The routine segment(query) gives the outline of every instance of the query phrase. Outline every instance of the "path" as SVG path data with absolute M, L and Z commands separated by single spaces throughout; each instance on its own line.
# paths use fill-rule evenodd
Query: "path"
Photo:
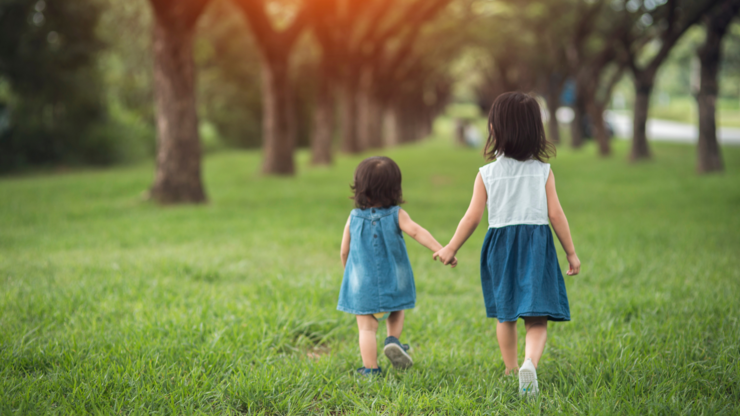
M 698 139 L 698 127 L 694 125 L 672 121 L 656 119 L 649 119 L 647 123 L 647 135 L 649 140 L 654 141 L 665 141 L 685 143 L 696 143 Z M 631 116 L 607 111 L 604 118 L 614 127 L 616 137 L 627 139 L 631 138 L 633 126 Z M 719 143 L 729 145 L 740 145 L 740 128 L 720 127 L 717 133 Z

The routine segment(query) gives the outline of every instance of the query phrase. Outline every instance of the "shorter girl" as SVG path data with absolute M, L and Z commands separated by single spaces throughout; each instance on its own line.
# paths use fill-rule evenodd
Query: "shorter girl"
M 403 236 L 402 231 L 432 251 L 439 251 L 442 247 L 429 232 L 414 222 L 404 210 L 399 207 L 402 202 L 401 173 L 397 164 L 388 157 L 371 157 L 361 162 L 355 172 L 353 189 L 356 209 L 352 211 L 345 227 L 341 245 L 341 259 L 345 269 L 337 309 L 356 315 L 359 332 L 359 342 L 363 366 L 356 371 L 364 375 L 378 374 L 383 372 L 377 363 L 376 334 L 379 320 L 389 313 L 386 325 L 388 336 L 385 341 L 384 352 L 396 368 L 407 368 L 414 364 L 408 352 L 409 346 L 399 342 L 404 322 L 404 310 L 414 308 L 416 297 L 414 280 Z M 453 255 L 447 263 L 456 266 L 456 260 Z
M 555 231 L 566 253 L 569 266 L 568 275 L 579 274 L 580 262 L 575 251 L 567 221 L 557 196 L 554 177 L 549 164 L 545 163 L 554 149 L 546 140 L 538 103 L 534 98 L 519 92 L 501 94 L 494 102 L 489 115 L 490 134 L 485 149 L 486 157 L 493 162 L 481 168 L 476 178 L 471 203 L 449 245 L 434 254 L 446 264 L 453 261 L 456 253 L 477 227 L 487 206 L 489 226 L 481 253 L 481 277 L 487 317 L 498 318 L 497 335 L 507 374 L 518 371 L 516 322 L 521 316 L 524 320 L 526 331 L 525 362 L 518 370 L 520 395 L 536 395 L 538 391 L 536 368 L 545 348 L 548 321 L 570 321 L 568 300 L 548 221 Z

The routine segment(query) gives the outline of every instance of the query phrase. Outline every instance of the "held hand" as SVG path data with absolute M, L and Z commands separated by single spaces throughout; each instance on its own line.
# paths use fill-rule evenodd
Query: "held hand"
M 570 255 L 567 255 L 567 260 L 569 264 L 569 270 L 567 271 L 567 275 L 571 276 L 576 275 L 580 272 L 580 268 L 581 264 L 579 259 L 577 255 L 574 253 Z
M 443 247 L 443 248 L 433 254 L 433 260 L 437 260 L 438 257 L 444 265 L 451 265 L 454 260 L 455 266 L 457 261 L 455 257 L 455 252 L 447 247 Z

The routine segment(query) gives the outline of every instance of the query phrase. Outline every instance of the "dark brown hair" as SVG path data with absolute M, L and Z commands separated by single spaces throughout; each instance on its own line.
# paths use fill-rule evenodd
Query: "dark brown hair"
M 489 114 L 489 135 L 484 150 L 487 160 L 492 160 L 503 154 L 519 161 L 534 159 L 544 162 L 555 154 L 555 147 L 546 138 L 539 105 L 533 96 L 520 92 L 508 92 L 500 95 L 495 99 Z
M 355 202 L 355 207 L 363 209 L 373 207 L 381 207 L 385 208 L 403 203 L 401 183 L 402 179 L 400 169 L 396 163 L 390 158 L 381 156 L 366 158 L 360 163 L 356 169 L 354 177 L 354 184 L 350 186 L 355 195 L 351 197 Z

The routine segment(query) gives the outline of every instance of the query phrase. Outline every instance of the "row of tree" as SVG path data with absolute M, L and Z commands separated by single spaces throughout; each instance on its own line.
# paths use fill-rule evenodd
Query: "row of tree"
M 518 89 L 537 91 L 544 97 L 551 115 L 561 104 L 560 100 L 565 82 L 571 79 L 575 84 L 573 104 L 575 118 L 571 124 L 571 144 L 576 147 L 582 146 L 584 136 L 584 116 L 593 121 L 593 132 L 602 155 L 609 155 L 611 151 L 603 114 L 610 100 L 613 89 L 626 72 L 630 74 L 634 85 L 633 141 L 630 156 L 634 161 L 651 158 L 646 129 L 650 97 L 655 85 L 658 71 L 675 45 L 691 26 L 701 22 L 706 30 L 705 43 L 696 51 L 701 64 L 700 87 L 696 94 L 699 116 L 698 172 L 723 170 L 722 161 L 716 137 L 715 104 L 718 93 L 718 74 L 722 40 L 731 22 L 740 9 L 740 0 L 713 0 L 577 1 L 541 2 L 533 12 L 533 2 L 512 2 L 510 10 L 496 16 L 498 31 L 509 33 L 523 27 L 532 28 L 532 36 L 510 37 L 504 45 L 492 46 L 505 35 L 497 32 L 485 35 L 479 40 L 492 55 L 492 66 L 481 91 L 482 102 L 487 103 L 500 92 Z M 556 118 L 551 116 L 548 130 L 551 140 L 559 142 L 559 128 Z
M 717 70 L 722 36 L 740 6 L 739 0 L 670 0 L 588 1 L 582 0 L 477 2 L 440 0 L 395 2 L 380 0 L 357 2 L 337 0 L 307 0 L 281 9 L 272 17 L 262 1 L 234 0 L 252 30 L 262 56 L 262 75 L 264 174 L 290 174 L 294 173 L 295 111 L 290 79 L 290 54 L 301 32 L 311 30 L 321 48 L 311 144 L 314 164 L 331 163 L 335 112 L 341 119 L 340 150 L 349 153 L 383 146 L 383 114 L 396 121 L 393 140 L 412 140 L 429 133 L 432 120 L 450 95 L 449 67 L 439 61 L 452 58 L 462 45 L 475 44 L 490 52 L 492 58 L 480 99 L 485 104 L 501 92 L 514 89 L 539 91 L 545 98 L 552 115 L 559 106 L 564 83 L 571 78 L 575 83 L 575 119 L 571 124 L 571 143 L 578 148 L 584 140 L 582 116 L 589 115 L 602 156 L 611 152 L 603 116 L 614 86 L 627 71 L 632 75 L 635 93 L 631 160 L 642 160 L 652 156 L 645 136 L 649 102 L 658 70 L 683 34 L 692 26 L 704 19 L 708 37 L 698 53 L 701 60 L 701 87 L 697 95 L 700 117 L 699 172 L 723 169 L 715 132 L 714 104 L 717 94 Z M 209 0 L 172 1 L 151 0 L 156 12 L 155 48 L 159 117 L 157 178 L 151 194 L 161 202 L 201 201 L 205 198 L 200 181 L 198 141 L 194 110 L 193 66 L 189 50 L 196 18 Z M 560 141 L 556 117 L 550 117 L 549 131 L 552 141 Z M 172 129 L 167 120 L 193 120 Z M 434 20 L 436 24 L 422 35 L 424 25 Z M 435 19 L 443 9 L 446 19 Z M 342 104 L 336 113 L 335 97 Z
M 723 36 L 740 6 L 740 0 L 179 0 L 93 0 L 88 7 L 79 7 L 74 0 L 4 0 L 0 5 L 0 169 L 22 160 L 69 160 L 68 155 L 110 161 L 116 147 L 156 129 L 156 175 L 150 196 L 163 203 L 198 202 L 206 200 L 200 170 L 204 126 L 214 124 L 222 137 L 237 145 L 262 145 L 264 174 L 291 175 L 295 170 L 293 155 L 298 144 L 310 146 L 313 164 L 331 164 L 334 148 L 349 153 L 420 139 L 430 134 L 432 122 L 454 95 L 460 97 L 460 84 L 471 84 L 484 111 L 499 93 L 513 89 L 540 93 L 552 115 L 560 105 L 565 85 L 574 85 L 571 142 L 576 148 L 584 142 L 583 118 L 590 118 L 601 155 L 612 152 L 602 116 L 616 84 L 629 73 L 635 86 L 633 160 L 651 157 L 645 134 L 648 104 L 658 71 L 684 32 L 700 22 L 707 34 L 697 54 L 701 63 L 701 84 L 696 94 L 700 117 L 699 172 L 722 169 L 714 122 L 718 67 Z M 556 117 L 549 117 L 548 134 L 552 141 L 561 141 Z M 120 120 L 143 120 L 144 129 L 132 133 L 132 124 L 119 128 Z M 10 134 L 3 128 L 5 106 L 12 109 Z
M 293 3 L 234 0 L 234 4 L 249 24 L 261 55 L 262 85 L 262 102 L 263 172 L 267 174 L 293 174 L 297 121 L 290 61 L 292 51 L 301 34 L 310 30 L 321 49 L 313 119 L 312 158 L 315 164 L 330 164 L 332 159 L 335 114 L 341 119 L 340 149 L 348 154 L 384 146 L 382 127 L 390 119 L 387 137 L 388 142 L 411 141 L 428 135 L 433 121 L 449 97 L 451 81 L 443 68 L 432 66 L 430 58 L 455 52 L 440 42 L 436 47 L 431 43 L 451 29 L 443 25 L 433 30 L 424 30 L 426 24 L 434 19 L 451 0 L 411 0 L 407 1 L 371 0 L 361 2 L 344 0 L 315 0 Z M 200 147 L 195 98 L 195 75 L 192 51 L 196 21 L 210 1 L 206 0 L 151 0 L 155 16 L 154 43 L 155 98 L 157 110 L 157 170 L 151 196 L 162 203 L 197 202 L 205 200 L 200 174 Z

